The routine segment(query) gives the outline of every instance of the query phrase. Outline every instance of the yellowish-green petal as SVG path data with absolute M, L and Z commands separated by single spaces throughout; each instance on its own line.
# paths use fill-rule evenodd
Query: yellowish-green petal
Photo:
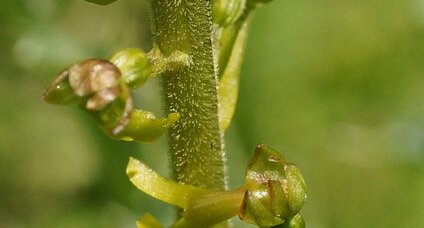
M 171 113 L 165 118 L 156 118 L 153 113 L 147 111 L 141 110 L 132 110 L 129 121 L 127 125 L 116 135 L 114 137 L 127 141 L 133 141 L 133 140 L 141 142 L 152 142 L 164 134 L 174 123 L 178 121 L 180 117 L 180 113 Z
M 127 174 L 133 184 L 139 189 L 145 193 L 155 198 L 178 207 L 182 208 L 186 208 L 190 206 L 190 203 L 193 198 L 207 193 L 207 190 L 196 187 L 190 185 L 186 185 L 180 184 L 174 181 L 167 178 L 161 176 L 142 162 L 134 158 L 130 158 L 126 171 Z

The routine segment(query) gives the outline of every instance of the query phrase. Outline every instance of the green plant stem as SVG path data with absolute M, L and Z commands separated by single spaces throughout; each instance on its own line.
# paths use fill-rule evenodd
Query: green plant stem
M 181 118 L 170 131 L 170 154 L 175 177 L 178 182 L 209 189 L 217 189 L 221 190 L 225 188 L 224 168 L 225 156 L 223 149 L 222 135 L 219 130 L 217 86 L 218 79 L 213 55 L 212 40 L 212 26 L 210 2 L 206 0 L 180 0 L 176 1 L 164 0 L 152 0 L 152 6 L 155 42 L 166 57 L 176 51 L 184 52 L 191 57 L 190 64 L 175 71 L 164 73 L 163 84 L 167 112 L 177 112 L 181 114 Z

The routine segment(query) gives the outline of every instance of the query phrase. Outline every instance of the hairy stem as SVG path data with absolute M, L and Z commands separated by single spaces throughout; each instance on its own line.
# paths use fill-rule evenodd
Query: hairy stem
M 163 85 L 167 112 L 177 112 L 181 114 L 181 118 L 170 131 L 170 154 L 175 178 L 179 182 L 209 189 L 225 189 L 224 169 L 225 157 L 223 150 L 222 136 L 219 130 L 217 86 L 218 79 L 213 54 L 212 39 L 212 27 L 210 1 L 206 0 L 152 0 L 152 5 L 155 41 L 162 52 L 166 57 L 176 51 L 180 51 L 190 55 L 191 59 L 189 65 L 172 72 L 164 72 Z

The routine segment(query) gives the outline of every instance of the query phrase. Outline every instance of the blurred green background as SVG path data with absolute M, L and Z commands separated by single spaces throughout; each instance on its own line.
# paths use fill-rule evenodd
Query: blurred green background
M 364 1 L 306 0 L 302 1 L 276 0 L 258 11 L 252 25 L 241 80 L 239 105 L 233 122 L 226 136 L 231 187 L 241 184 L 245 166 L 256 144 L 265 143 L 278 150 L 302 169 L 309 188 L 309 199 L 302 212 L 309 228 L 340 227 L 424 227 L 424 0 L 380 0 Z M 141 193 L 132 186 L 125 175 L 125 168 L 129 155 L 140 158 L 164 175 L 168 175 L 166 137 L 153 144 L 145 145 L 108 140 L 90 119 L 75 107 L 63 107 L 48 105 L 41 100 L 42 88 L 62 69 L 72 63 L 93 56 L 105 58 L 120 48 L 140 46 L 147 50 L 151 47 L 150 26 L 147 0 L 122 0 L 107 7 L 100 7 L 78 0 L 2 0 L 0 7 L 0 227 L 133 227 L 136 218 L 148 211 L 169 225 L 174 214 L 172 208 Z M 153 80 L 137 92 L 137 106 L 161 114 L 161 98 L 157 80 Z

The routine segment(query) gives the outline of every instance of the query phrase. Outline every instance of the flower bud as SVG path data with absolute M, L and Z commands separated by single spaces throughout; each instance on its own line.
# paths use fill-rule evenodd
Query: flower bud
M 135 48 L 129 48 L 120 51 L 113 55 L 110 59 L 111 62 L 120 69 L 124 82 L 132 88 L 138 87 L 145 83 L 148 78 L 151 74 L 152 71 L 147 54 L 143 50 Z
M 300 211 L 306 199 L 306 187 L 302 176 L 298 168 L 294 165 L 286 162 L 283 156 L 276 151 L 265 145 L 259 145 L 256 149 L 253 157 L 246 172 L 246 190 L 242 205 L 238 213 L 239 217 L 244 220 L 262 227 L 268 227 L 281 224 L 289 220 Z

